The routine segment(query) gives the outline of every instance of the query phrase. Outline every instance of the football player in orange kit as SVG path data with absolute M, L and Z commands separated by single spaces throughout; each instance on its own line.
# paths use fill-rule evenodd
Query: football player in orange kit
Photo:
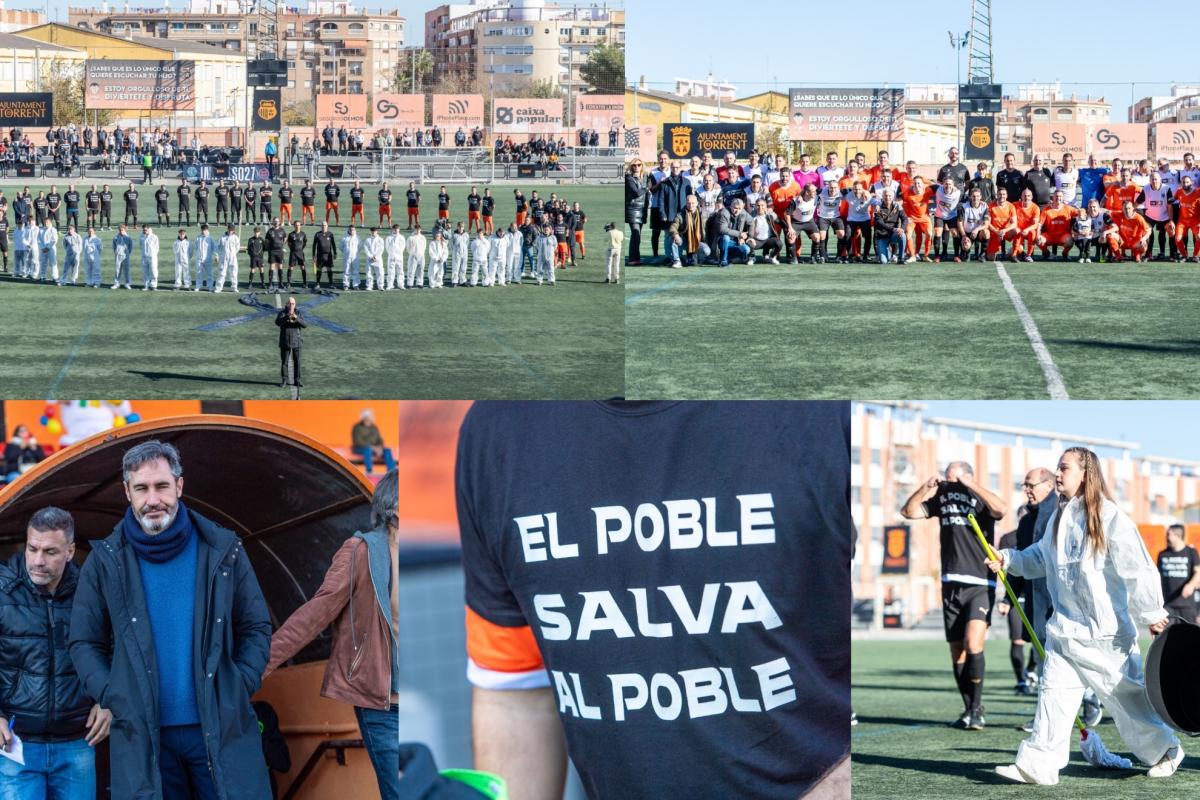
M 1183 262 L 1186 254 L 1186 235 L 1190 230 L 1192 238 L 1192 253 L 1191 262 L 1200 261 L 1200 187 L 1194 187 L 1191 174 L 1183 174 L 1181 178 L 1180 189 L 1173 195 L 1172 202 L 1178 211 L 1175 227 L 1175 238 L 1178 262 Z
M 915 175 L 911 181 L 911 186 L 903 190 L 901 194 L 902 208 L 908 221 L 907 228 L 907 244 L 908 256 L 915 259 L 917 252 L 921 248 L 917 243 L 918 234 L 923 247 L 922 261 L 931 262 L 929 254 L 932 243 L 932 221 L 929 215 L 929 205 L 935 194 L 934 187 L 925 185 L 924 178 Z
M 989 230 L 990 234 L 987 245 L 987 256 L 989 260 L 996 260 L 997 253 L 1003 248 L 1005 242 L 1015 241 L 1017 234 L 1015 206 L 1007 198 L 1007 189 L 1002 186 L 997 188 L 996 200 L 989 207 Z
M 1014 215 L 1016 226 L 1016 232 L 1012 255 L 1013 262 L 1022 258 L 1026 262 L 1033 262 L 1032 249 L 1039 233 L 1040 219 L 1040 209 L 1033 201 L 1033 196 L 1031 190 L 1026 189 L 1022 191 L 1020 202 L 1016 205 Z
M 1125 252 L 1130 252 L 1135 262 L 1142 262 L 1148 247 L 1150 235 L 1152 230 L 1148 222 L 1136 211 L 1132 200 L 1126 200 L 1122 207 L 1122 213 L 1115 219 L 1119 233 L 1119 239 L 1113 249 L 1114 260 L 1123 260 Z M 1110 239 L 1110 247 L 1114 244 Z
M 1041 248 L 1043 260 L 1050 260 L 1050 251 L 1057 252 L 1058 247 L 1063 247 L 1061 261 L 1067 261 L 1073 242 L 1071 230 L 1072 222 L 1079 213 L 1079 209 L 1065 203 L 1065 193 L 1062 189 L 1053 191 L 1050 204 L 1041 211 L 1040 232 L 1036 242 L 1037 246 Z

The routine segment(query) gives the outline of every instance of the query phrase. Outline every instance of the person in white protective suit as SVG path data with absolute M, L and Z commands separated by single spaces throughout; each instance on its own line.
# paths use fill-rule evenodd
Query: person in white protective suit
M 82 248 L 84 269 L 85 285 L 91 288 L 98 288 L 102 283 L 101 266 L 101 258 L 103 247 L 102 240 L 96 235 L 94 226 L 88 226 L 87 231 L 87 236 L 83 238 Z
M 127 231 L 126 223 L 120 223 L 118 232 L 112 239 L 115 263 L 115 274 L 112 289 L 117 289 L 123 286 L 128 290 L 132 290 L 130 273 L 131 269 L 130 264 L 133 246 L 133 242 Z
M 490 287 L 491 283 L 487 276 L 487 265 L 490 258 L 490 246 L 487 238 L 479 233 L 471 243 L 471 267 L 470 286 L 481 285 Z
M 450 238 L 451 267 L 451 286 L 465 286 L 467 282 L 467 271 L 470 243 L 469 233 L 465 231 L 464 223 L 459 222 Z
M 344 290 L 356 289 L 359 285 L 359 252 L 360 242 L 355 229 L 351 224 L 342 240 L 342 250 L 344 257 L 344 263 L 343 286 Z
M 385 282 L 385 288 L 389 290 L 394 288 L 405 289 L 404 272 L 404 257 L 406 241 L 404 235 L 400 233 L 400 227 L 397 223 L 392 228 L 392 234 L 386 239 L 386 248 L 387 262 Z
M 58 282 L 59 275 L 58 270 L 58 248 L 59 234 L 51 219 L 47 218 L 42 228 L 37 230 L 37 243 L 39 255 L 39 267 L 37 275 L 38 280 Z
M 228 225 L 226 234 L 222 236 L 218 244 L 218 273 L 214 289 L 214 293 L 219 293 L 223 290 L 228 275 L 232 291 L 238 291 L 238 254 L 240 250 L 240 239 L 233 225 Z
M 193 290 L 198 293 L 202 288 L 210 291 L 213 287 L 213 281 L 212 262 L 215 251 L 215 245 L 210 234 L 208 224 L 201 224 L 201 232 L 193 244 L 192 255 L 194 259 L 194 269 Z
M 425 280 L 425 257 L 427 246 L 427 241 L 418 224 L 409 236 L 406 243 L 407 263 L 406 286 L 410 288 L 423 288 Z
M 443 288 L 445 265 L 448 257 L 449 249 L 441 230 L 438 230 L 429 244 L 429 283 L 431 288 Z
M 996 773 L 1013 782 L 1049 785 L 1057 784 L 1059 771 L 1068 764 L 1075 716 L 1086 688 L 1092 689 L 1111 715 L 1126 746 L 1148 766 L 1150 778 L 1173 775 L 1184 755 L 1179 739 L 1157 715 L 1146 696 L 1137 636 L 1144 629 L 1157 636 L 1168 626 L 1159 575 L 1134 522 L 1111 500 L 1096 453 L 1074 446 L 1062 453 L 1055 477 L 1061 505 L 1050 517 L 1044 537 L 1024 550 L 1003 549 L 988 565 L 994 572 L 1004 568 L 1010 575 L 1045 579 L 1053 610 L 1046 626 L 1046 656 L 1032 734 L 1020 745 L 1014 764 L 996 767 Z
M 495 232 L 491 240 L 491 257 L 489 263 L 489 273 L 494 283 L 498 285 L 503 286 L 507 284 L 507 272 L 510 249 L 510 245 L 506 232 L 502 229 Z
M 80 264 L 82 259 L 83 243 L 83 238 L 77 231 L 74 225 L 70 225 L 67 233 L 63 238 L 65 250 L 65 257 L 62 275 L 58 282 L 60 286 L 67 284 L 75 285 L 78 278 Z
M 143 291 L 156 291 L 158 276 L 159 239 L 149 225 L 143 225 L 143 232 L 140 243 L 141 247 L 141 264 L 143 283 Z M 236 291 L 236 267 L 235 269 L 234 287 Z
M 537 256 L 537 282 L 540 287 L 545 279 L 551 286 L 555 286 L 555 259 L 557 248 L 557 239 L 550 225 L 545 225 L 536 240 Z
M 173 249 L 175 269 L 174 289 L 190 289 L 190 264 L 192 244 L 189 240 L 185 229 L 180 228 L 176 239 L 173 244 Z
M 512 223 L 509 227 L 507 236 L 509 241 L 508 278 L 509 283 L 521 283 L 521 264 L 522 236 L 516 224 Z
M 383 267 L 384 239 L 380 237 L 376 228 L 370 228 L 370 234 L 363 243 L 366 273 L 366 291 L 373 291 L 377 285 L 380 290 L 385 288 Z

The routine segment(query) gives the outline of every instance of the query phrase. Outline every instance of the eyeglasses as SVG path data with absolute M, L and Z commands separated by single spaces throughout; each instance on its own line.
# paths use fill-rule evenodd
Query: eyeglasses
M 1024 482 L 1021 487 L 1026 490 L 1031 490 L 1035 488 L 1043 483 L 1049 482 L 1050 479 L 1044 479 L 1035 483 Z

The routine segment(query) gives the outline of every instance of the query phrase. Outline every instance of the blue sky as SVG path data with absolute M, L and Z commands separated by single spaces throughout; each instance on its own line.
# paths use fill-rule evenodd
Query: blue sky
M 1021 426 L 1066 433 L 1132 441 L 1141 444 L 1138 454 L 1163 456 L 1200 461 L 1200 402 L 1166 401 L 1076 401 L 1064 402 L 1042 401 L 931 401 L 926 403 L 926 415 Z
M 692 0 L 684 5 L 643 0 L 629 5 L 626 78 L 635 83 L 643 74 L 652 88 L 666 88 L 676 77 L 729 79 L 743 94 L 797 85 L 899 86 L 908 83 L 954 83 L 956 65 L 947 30 L 962 34 L 970 28 L 970 0 L 927 0 L 915 4 L 884 0 L 853 0 L 849 3 L 765 2 L 740 5 L 723 0 Z M 1191 48 L 1164 33 L 1183 22 L 1175 5 L 1150 5 L 1136 20 L 1164 37 L 1132 38 L 1126 26 L 1134 21 L 1128 0 L 1090 0 L 1085 3 L 1060 3 L 1041 0 L 993 0 L 993 55 L 995 80 L 1007 84 L 1061 81 L 1065 92 L 1107 98 L 1114 105 L 1113 121 L 1124 121 L 1131 95 L 1169 94 L 1170 80 L 1200 82 L 1200 64 Z M 722 28 L 736 44 L 718 45 L 713 20 L 723 20 Z M 765 38 L 763 48 L 746 48 L 744 36 L 757 31 Z M 1114 58 L 1113 41 L 1125 41 L 1124 58 Z M 733 21 L 728 17 L 737 9 L 757 10 Z M 813 57 L 803 57 L 804 47 L 812 47 Z M 968 61 L 963 50 L 962 69 L 965 75 Z M 848 36 L 858 47 L 845 47 Z

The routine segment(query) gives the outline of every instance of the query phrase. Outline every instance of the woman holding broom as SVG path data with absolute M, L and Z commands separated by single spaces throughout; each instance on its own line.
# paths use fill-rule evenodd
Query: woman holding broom
M 1145 695 L 1143 670 L 1138 644 L 1139 629 L 1146 628 L 1155 636 L 1166 628 L 1168 616 L 1163 606 L 1159 576 L 1133 521 L 1117 507 L 1106 487 L 1097 455 L 1084 447 L 1067 448 L 1059 460 L 1055 480 L 1061 503 L 1048 522 L 1047 533 L 1037 544 L 1020 551 L 1005 549 L 987 563 L 990 569 L 1030 578 L 1045 578 L 1053 609 L 1046 628 L 1046 657 L 1032 735 L 1020 745 L 1014 764 L 996 767 L 997 774 L 1012 782 L 1057 785 L 1059 772 L 1069 761 L 1073 721 L 1086 687 L 1092 689 L 1111 714 L 1126 746 L 1149 767 L 1149 777 L 1167 777 L 1174 773 L 1184 756 L 1179 740 L 1154 711 Z

